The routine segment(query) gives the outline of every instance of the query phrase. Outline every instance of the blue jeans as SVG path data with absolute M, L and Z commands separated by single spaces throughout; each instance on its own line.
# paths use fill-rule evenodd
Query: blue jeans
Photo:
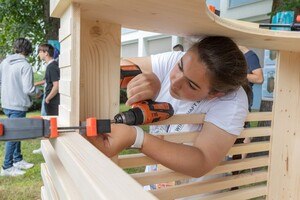
M 7 141 L 5 145 L 5 155 L 4 162 L 2 167 L 5 169 L 9 168 L 13 166 L 13 163 L 19 162 L 19 161 L 23 160 L 23 157 L 21 153 L 21 142 L 19 141 Z M 26 117 L 26 111 L 20 111 L 7 109 L 3 109 L 3 110 L 5 114 L 8 118 L 22 118 Z

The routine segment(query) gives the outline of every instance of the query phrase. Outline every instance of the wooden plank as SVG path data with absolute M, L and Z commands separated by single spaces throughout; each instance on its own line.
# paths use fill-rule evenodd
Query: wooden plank
M 42 186 L 41 189 L 41 199 L 44 200 L 49 200 L 48 196 L 47 198 L 46 190 L 44 186 Z
M 163 139 L 171 142 L 180 143 L 193 143 L 195 140 L 199 133 L 200 132 L 182 132 L 180 133 L 171 133 L 161 134 L 163 137 Z M 255 128 L 245 128 L 244 130 L 238 138 L 253 137 L 271 136 L 271 127 L 257 127 Z
M 71 4 L 69 4 L 62 16 L 60 17 L 60 21 L 59 38 L 60 43 L 72 34 L 72 27 L 73 9 L 73 5 Z
M 271 136 L 272 129 L 270 128 L 272 127 L 257 127 L 253 128 L 245 128 L 244 130 L 238 138 L 251 137 L 256 137 Z
M 139 154 L 121 155 L 119 157 L 118 165 L 122 168 L 129 168 L 143 166 L 155 164 L 158 164 L 158 162 L 152 159 L 141 153 L 137 153 Z M 250 153 L 268 151 L 270 148 L 270 143 L 271 142 L 268 141 L 264 142 L 259 142 L 244 144 L 237 144 L 232 147 L 227 154 L 228 155 L 234 155 L 239 154 Z
M 42 140 L 41 142 L 41 146 L 44 159 L 45 159 L 47 168 L 52 181 L 56 189 L 59 199 L 63 199 L 67 200 L 68 199 L 70 200 L 83 199 L 81 195 L 78 191 L 79 191 L 75 184 L 74 184 L 72 179 L 66 170 L 57 156 L 52 146 L 49 141 L 50 140 Z
M 162 199 L 172 199 L 179 198 L 205 193 L 216 191 L 228 188 L 244 185 L 262 182 L 267 180 L 267 172 L 256 172 L 252 173 L 246 173 L 238 175 L 219 178 L 207 180 L 206 181 L 190 183 L 182 185 L 178 185 L 166 188 L 151 191 L 151 193 L 155 195 L 157 198 Z
M 277 61 L 278 65 L 275 87 L 275 100 L 273 108 L 275 114 L 274 115 L 273 131 L 271 141 L 272 145 L 271 154 L 270 172 L 269 177 L 269 189 L 268 193 L 269 199 L 300 199 L 300 194 L 299 190 L 300 186 L 300 172 L 299 168 L 300 164 L 300 125 L 299 121 L 300 117 L 300 58 L 300 53 L 287 52 L 279 52 L 279 56 Z
M 253 112 L 249 113 L 246 119 L 246 121 L 269 121 L 273 120 L 273 113 L 271 112 Z
M 212 170 L 208 173 L 205 175 L 209 175 L 225 173 L 240 170 L 242 170 L 254 168 L 266 166 L 268 165 L 269 157 L 267 156 L 262 156 L 260 157 L 251 158 L 236 160 L 228 161 L 224 161 L 218 166 L 214 169 Z M 132 174 L 131 176 L 138 182 L 142 185 L 148 185 L 157 183 L 168 182 L 185 179 L 192 178 L 190 177 L 182 174 L 169 169 L 167 170 L 153 172 L 141 173 Z
M 59 200 L 59 197 L 55 188 L 55 187 L 52 182 L 49 172 L 45 163 L 42 163 L 41 166 L 41 174 L 44 185 L 46 192 L 46 197 L 47 195 L 48 199 L 55 200 Z
M 175 115 L 170 118 L 166 120 L 157 122 L 150 124 L 151 125 L 160 125 L 179 124 L 202 124 L 204 120 L 205 116 L 204 114 L 177 114 L 179 115 Z M 249 113 L 246 119 L 246 121 L 267 121 L 272 120 L 273 116 L 272 112 L 251 112 L 253 113 Z
M 59 57 L 60 57 L 59 62 L 59 68 L 61 69 L 67 67 L 69 67 L 71 64 L 71 50 L 65 49 L 66 50 L 62 51 Z
M 71 2 L 71 0 L 51 0 L 50 3 L 50 11 L 51 17 L 55 17 L 59 18 L 65 11 L 67 9 Z
M 116 24 L 108 23 L 101 21 L 82 19 L 81 28 L 81 38 L 85 39 L 81 41 L 80 48 L 81 53 L 80 72 L 80 120 L 85 120 L 86 117 L 93 116 L 99 118 L 113 118 L 119 111 L 119 84 L 115 84 L 120 80 L 120 68 L 121 26 Z
M 59 83 L 59 93 L 63 94 L 67 96 L 71 96 L 71 91 L 72 93 L 71 89 L 72 81 L 70 81 L 60 80 Z
M 228 155 L 233 155 L 247 153 L 261 152 L 265 151 L 269 151 L 270 149 L 270 142 L 268 141 L 264 142 L 255 142 L 247 144 L 237 144 L 232 147 L 227 154 Z
M 259 197 L 264 196 L 267 194 L 267 186 L 265 185 L 259 185 L 257 186 L 253 186 L 241 189 L 236 190 L 234 191 L 224 192 L 207 196 L 201 198 L 201 200 L 224 200 L 243 199 L 250 199 Z
M 155 164 L 158 164 L 158 162 L 152 159 L 141 153 L 137 154 L 122 155 L 118 156 L 118 166 L 122 168 L 129 168 L 143 166 Z
M 132 199 L 134 194 L 135 199 L 156 199 L 153 195 L 143 190 L 143 188 L 127 174 L 97 149 L 93 146 L 80 135 L 76 133 L 68 133 L 66 134 L 61 134 L 61 136 L 51 142 L 60 160 L 78 188 L 80 188 L 80 193 L 87 199 Z
M 66 80 L 71 81 L 71 70 L 72 70 L 71 66 L 67 67 L 60 68 L 60 73 L 62 79 L 63 76 L 63 80 Z
M 60 94 L 60 105 L 64 107 L 68 110 L 71 110 L 72 100 L 70 96 L 67 96 L 63 94 Z
M 58 122 L 60 125 L 69 126 L 71 125 L 70 120 L 71 122 L 71 111 L 69 109 L 62 105 L 59 105 L 59 111 Z

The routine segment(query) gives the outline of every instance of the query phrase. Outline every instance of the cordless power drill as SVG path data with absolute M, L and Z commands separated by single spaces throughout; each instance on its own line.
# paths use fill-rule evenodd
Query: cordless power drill
M 151 123 L 167 119 L 172 116 L 173 116 L 174 112 L 172 105 L 168 103 L 164 102 L 155 102 L 151 100 L 143 100 L 145 101 L 138 102 L 133 104 L 131 109 L 127 111 L 117 114 L 112 121 L 114 123 L 123 123 L 129 125 L 138 125 Z M 120 85 L 121 89 L 126 89 L 128 84 L 134 77 L 142 72 L 138 66 L 134 64 L 130 65 L 121 66 L 121 75 L 120 80 L 121 78 Z

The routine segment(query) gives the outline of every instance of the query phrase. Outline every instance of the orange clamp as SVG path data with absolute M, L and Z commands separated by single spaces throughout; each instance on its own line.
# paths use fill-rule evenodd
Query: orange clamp
M 211 5 L 208 6 L 208 7 L 211 12 L 215 13 L 216 9 L 215 10 L 215 6 Z
M 86 122 L 86 133 L 87 137 L 90 137 L 97 136 L 97 122 L 96 118 L 88 118 Z
M 57 138 L 58 136 L 57 120 L 57 119 L 58 118 L 50 118 L 50 134 L 49 138 Z
M 0 123 L 0 136 L 3 136 L 4 132 L 4 128 L 2 123 Z

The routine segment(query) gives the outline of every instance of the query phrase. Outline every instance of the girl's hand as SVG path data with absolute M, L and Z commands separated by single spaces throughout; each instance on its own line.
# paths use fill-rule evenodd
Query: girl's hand
M 144 74 L 140 74 L 135 77 L 128 83 L 127 88 L 127 93 L 128 99 L 126 103 L 126 105 L 130 106 L 134 103 L 144 100 L 152 99 L 153 100 L 156 98 L 160 90 L 161 85 L 159 80 L 157 76 L 153 73 L 142 73 Z
M 87 137 L 87 138 L 92 144 L 106 155 L 109 157 L 112 157 L 116 155 L 124 149 L 131 146 L 135 141 L 136 135 L 136 130 L 134 127 L 122 124 L 112 124 L 111 127 L 111 133 L 103 134 L 99 134 L 98 136 L 92 137 Z

